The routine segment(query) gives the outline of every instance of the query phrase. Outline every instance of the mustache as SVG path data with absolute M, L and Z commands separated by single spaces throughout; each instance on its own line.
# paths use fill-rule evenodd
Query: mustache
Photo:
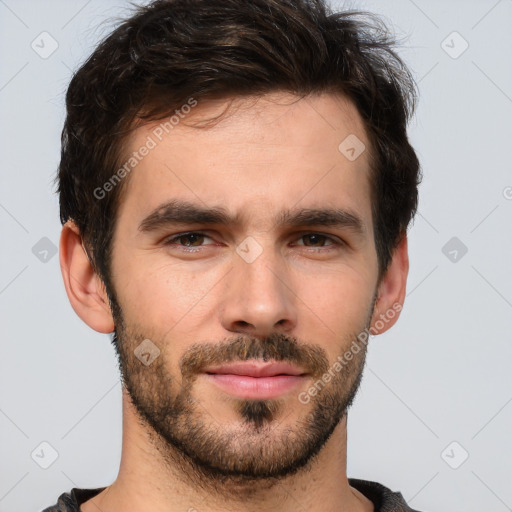
M 299 343 L 296 338 L 280 333 L 274 333 L 264 338 L 258 337 L 242 336 L 229 340 L 225 340 L 217 344 L 205 343 L 201 344 L 197 343 L 190 346 L 180 360 L 180 369 L 184 378 L 192 378 L 200 373 L 209 366 L 214 365 L 258 359 L 265 361 L 285 362 L 299 366 L 315 377 L 319 377 L 329 370 L 329 362 L 325 350 L 320 347 L 306 343 Z

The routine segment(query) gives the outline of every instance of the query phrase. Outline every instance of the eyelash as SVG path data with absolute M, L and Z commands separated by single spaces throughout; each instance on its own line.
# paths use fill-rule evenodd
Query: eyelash
M 190 235 L 200 235 L 208 238 L 212 238 L 205 233 L 198 231 L 194 231 L 190 232 L 185 232 L 174 235 L 164 240 L 164 245 L 175 245 L 185 252 L 193 253 L 201 251 L 204 246 L 191 247 L 183 246 L 173 243 L 178 239 L 186 237 Z M 318 232 L 306 232 L 300 235 L 298 239 L 302 238 L 308 235 L 319 235 L 332 242 L 332 245 L 324 247 L 314 247 L 302 246 L 310 251 L 315 252 L 335 249 L 346 245 L 346 243 L 342 240 L 332 236 Z

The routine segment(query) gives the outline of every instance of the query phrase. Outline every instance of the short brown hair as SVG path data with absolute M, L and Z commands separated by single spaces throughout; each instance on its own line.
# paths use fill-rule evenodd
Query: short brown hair
M 313 93 L 331 92 L 344 94 L 354 103 L 364 122 L 371 146 L 371 205 L 380 278 L 385 273 L 394 249 L 404 235 L 416 211 L 421 174 L 418 159 L 408 140 L 406 126 L 414 110 L 416 86 L 408 69 L 393 49 L 396 42 L 383 22 L 373 14 L 351 11 L 333 13 L 322 0 L 157 0 L 145 6 L 135 7 L 135 12 L 106 37 L 73 76 L 66 94 L 67 115 L 63 129 L 61 159 L 57 175 L 61 223 L 72 219 L 79 228 L 96 271 L 109 289 L 112 242 L 118 206 L 127 177 L 100 200 L 94 192 L 111 178 L 122 163 L 123 144 L 131 130 L 140 123 L 166 118 L 192 97 L 199 101 L 222 97 L 226 98 L 286 91 L 302 96 Z

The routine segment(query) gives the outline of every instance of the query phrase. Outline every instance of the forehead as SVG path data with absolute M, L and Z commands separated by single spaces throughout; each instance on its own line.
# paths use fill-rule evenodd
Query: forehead
M 266 215 L 274 217 L 282 210 L 313 207 L 344 207 L 358 213 L 368 229 L 371 225 L 369 173 L 369 144 L 362 120 L 352 102 L 339 95 L 325 94 L 301 98 L 287 93 L 273 93 L 264 96 L 202 102 L 188 102 L 189 108 L 176 108 L 176 115 L 138 127 L 126 142 L 125 160 L 135 157 L 118 214 L 140 218 L 159 205 L 176 198 L 207 206 L 221 206 L 242 218 L 266 222 Z M 215 123 L 207 123 L 223 113 Z

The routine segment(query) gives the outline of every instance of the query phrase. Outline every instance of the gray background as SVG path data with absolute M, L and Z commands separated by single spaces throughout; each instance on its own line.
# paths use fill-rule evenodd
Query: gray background
M 357 399 L 349 415 L 348 476 L 379 481 L 403 494 L 412 507 L 425 511 L 494 512 L 512 510 L 512 389 L 510 320 L 512 311 L 512 174 L 510 156 L 512 141 L 512 0 L 449 1 L 401 0 L 382 2 L 372 1 L 343 4 L 383 14 L 399 35 L 408 37 L 400 53 L 413 70 L 422 95 L 410 133 L 424 169 L 418 217 L 408 233 L 411 265 L 405 306 L 398 324 L 388 332 L 371 340 L 365 376 Z M 55 249 L 59 241 L 58 199 L 51 184 L 59 161 L 64 95 L 71 73 L 112 26 L 103 21 L 126 12 L 128 2 L 91 0 L 45 1 L 0 0 L 0 65 L 1 151 L 0 216 L 2 248 L 0 266 L 1 355 L 0 362 L 0 512 L 36 511 L 56 502 L 58 495 L 72 488 L 110 485 L 118 473 L 121 445 L 121 392 L 115 356 L 108 337 L 90 330 L 74 313 L 65 294 Z M 54 42 L 41 32 L 47 31 L 59 47 L 45 59 Z M 52 448 L 59 455 L 46 470 L 40 466 L 52 463 Z

